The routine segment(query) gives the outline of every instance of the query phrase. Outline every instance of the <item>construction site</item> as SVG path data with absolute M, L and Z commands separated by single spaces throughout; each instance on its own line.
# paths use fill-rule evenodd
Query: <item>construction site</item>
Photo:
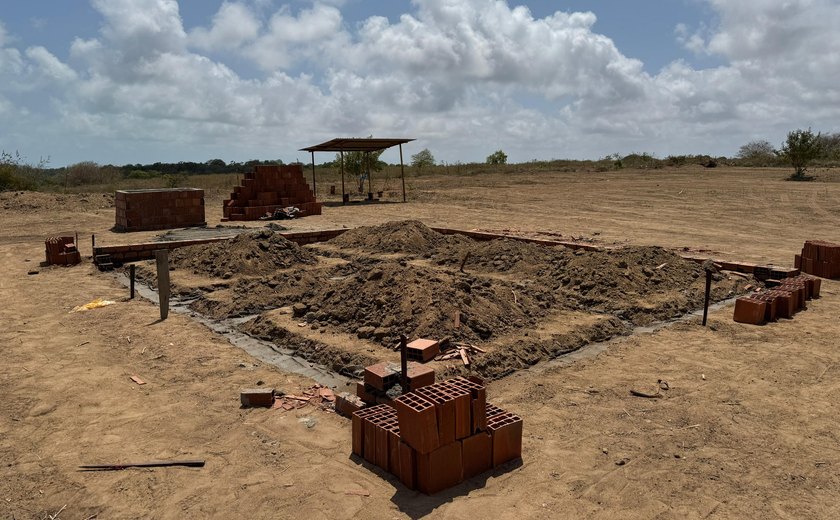
M 840 514 L 840 464 L 836 423 L 840 393 L 840 354 L 836 347 L 840 248 L 838 243 L 840 172 L 827 168 L 814 183 L 786 183 L 782 170 L 688 166 L 655 171 L 505 173 L 407 178 L 403 167 L 394 193 L 362 185 L 362 200 L 352 202 L 341 165 L 341 185 L 322 182 L 299 165 L 257 165 L 229 188 L 120 189 L 107 194 L 0 193 L 0 297 L 3 309 L 0 434 L 0 510 L 4 518 L 286 518 L 303 514 L 313 518 L 741 518 L 827 518 Z M 305 149 L 330 152 L 347 145 L 336 140 Z

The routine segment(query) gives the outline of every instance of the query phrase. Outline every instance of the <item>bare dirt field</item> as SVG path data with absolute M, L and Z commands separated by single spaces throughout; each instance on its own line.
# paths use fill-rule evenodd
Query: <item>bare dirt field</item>
M 4 518 L 357 518 L 837 518 L 840 514 L 840 429 L 840 353 L 836 346 L 840 283 L 823 280 L 822 296 L 794 318 L 759 327 L 733 323 L 731 304 L 712 311 L 707 329 L 695 317 L 651 332 L 630 334 L 626 326 L 650 324 L 647 307 L 661 320 L 697 307 L 695 266 L 683 265 L 655 246 L 705 251 L 715 257 L 788 266 L 806 238 L 838 241 L 840 186 L 833 171 L 819 172 L 820 182 L 789 183 L 781 170 L 683 168 L 642 172 L 505 174 L 409 178 L 409 203 L 326 207 L 323 215 L 281 223 L 296 230 L 367 226 L 411 218 L 427 226 L 506 231 L 517 234 L 581 239 L 607 245 L 631 246 L 625 257 L 592 257 L 564 251 L 538 253 L 526 248 L 477 251 L 464 277 L 457 272 L 464 245 L 447 239 L 428 256 L 398 241 L 394 252 L 361 238 L 289 251 L 282 241 L 264 245 L 280 262 L 246 267 L 245 261 L 265 259 L 243 248 L 239 257 L 173 255 L 173 281 L 179 294 L 200 293 L 194 309 L 218 318 L 246 315 L 245 329 L 274 341 L 328 346 L 338 369 L 394 355 L 385 347 L 394 331 L 363 339 L 341 315 L 364 293 L 368 277 L 388 283 L 383 306 L 412 305 L 397 289 L 408 286 L 421 314 L 393 312 L 400 325 L 425 333 L 441 327 L 455 304 L 481 318 L 479 327 L 447 332 L 489 347 L 484 363 L 477 356 L 475 369 L 495 380 L 487 387 L 490 401 L 524 418 L 523 463 L 510 465 L 430 497 L 404 489 L 395 479 L 350 457 L 350 421 L 311 404 L 291 411 L 239 408 L 238 390 L 260 384 L 299 394 L 314 382 L 255 359 L 186 314 L 176 313 L 160 322 L 156 305 L 144 299 L 127 300 L 127 291 L 112 273 L 99 273 L 86 259 L 81 266 L 39 268 L 45 236 L 78 231 L 82 253 L 88 256 L 93 232 L 102 245 L 144 241 L 156 233 L 112 234 L 114 212 L 109 195 L 0 194 L 0 341 L 4 361 L 0 366 L 0 514 Z M 570 349 L 543 352 L 534 363 L 510 363 L 509 353 L 562 333 L 579 337 L 603 322 L 618 320 L 615 327 L 582 349 L 548 360 Z M 78 465 L 177 458 L 207 460 L 205 468 L 162 468 L 79 473 Z M 310 305 L 334 298 L 308 318 L 319 325 L 302 327 L 283 309 L 299 299 Z M 745 279 L 724 276 L 715 281 L 718 299 L 743 290 Z M 662 290 L 647 290 L 640 270 L 662 265 Z M 223 192 L 207 194 L 208 224 L 219 223 Z M 653 391 L 661 379 L 669 383 L 662 399 L 631 397 L 629 389 Z M 115 304 L 86 312 L 69 311 L 98 297 Z M 437 312 L 424 300 L 428 286 L 437 297 Z M 455 373 L 457 363 L 437 363 L 442 372 Z M 275 285 L 260 297 L 263 278 Z M 269 332 L 299 329 L 293 337 Z M 680 306 L 662 306 L 680 296 Z

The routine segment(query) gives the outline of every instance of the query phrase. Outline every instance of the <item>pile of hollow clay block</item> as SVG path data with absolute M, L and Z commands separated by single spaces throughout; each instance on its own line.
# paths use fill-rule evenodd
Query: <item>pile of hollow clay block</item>
M 45 239 L 45 259 L 47 265 L 60 265 L 67 266 L 79 264 L 81 260 L 80 252 L 78 250 L 73 236 L 56 236 Z
M 240 221 L 255 220 L 273 214 L 276 210 L 294 206 L 299 209 L 298 216 L 320 215 L 322 208 L 303 176 L 303 167 L 299 163 L 290 165 L 255 165 L 253 172 L 245 173 L 240 186 L 235 186 L 230 198 L 223 201 L 223 221 Z
M 523 422 L 520 417 L 487 403 L 485 386 L 479 378 L 456 377 L 448 380 L 425 386 L 396 398 L 391 405 L 383 404 L 361 409 L 352 414 L 352 448 L 354 454 L 396 476 L 407 488 L 429 494 L 434 494 L 489 470 L 521 457 Z
M 737 299 L 734 312 L 734 321 L 741 323 L 760 325 L 769 322 L 775 321 L 780 318 L 793 318 L 794 314 L 807 308 L 806 301 L 819 297 L 821 285 L 821 279 L 810 276 L 800 275 L 795 277 L 776 281 L 768 280 L 767 283 L 774 286 L 766 290 L 761 290 Z
M 840 278 L 840 244 L 833 243 L 822 241 L 806 241 L 803 247 L 800 255 L 795 255 L 795 267 L 801 269 L 802 272 L 816 276 L 831 279 Z

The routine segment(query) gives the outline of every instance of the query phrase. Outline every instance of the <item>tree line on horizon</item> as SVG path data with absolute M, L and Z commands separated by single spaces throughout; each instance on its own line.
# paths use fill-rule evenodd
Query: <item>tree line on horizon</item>
M 790 132 L 779 148 L 762 139 L 751 141 L 741 146 L 737 155 L 732 158 L 703 155 L 672 155 L 662 159 L 648 153 L 612 154 L 596 160 L 535 160 L 518 164 L 529 165 L 539 169 L 564 168 L 590 168 L 600 171 L 628 169 L 655 169 L 696 164 L 711 167 L 719 165 L 759 167 L 794 167 L 793 180 L 809 180 L 805 173 L 809 165 L 833 166 L 840 165 L 840 133 L 816 134 L 809 129 Z M 272 160 L 226 161 L 217 158 L 202 162 L 185 161 L 174 163 L 157 162 L 148 164 L 102 165 L 92 161 L 85 161 L 64 167 L 48 168 L 48 160 L 41 159 L 36 165 L 27 163 L 23 157 L 3 151 L 0 155 L 0 191 L 91 185 L 113 184 L 122 179 L 160 179 L 169 187 L 177 187 L 187 176 L 217 174 L 240 174 L 251 171 L 255 165 L 285 164 L 281 159 Z M 449 163 L 436 161 L 431 151 L 426 148 L 412 156 L 407 166 L 419 174 L 436 171 L 459 173 L 466 169 L 472 171 L 483 166 L 490 168 L 507 164 L 507 154 L 501 149 L 489 154 L 484 163 Z M 351 177 L 365 178 L 367 171 L 380 171 L 389 165 L 379 159 L 382 152 L 374 152 L 367 155 L 361 152 L 346 152 L 343 157 L 345 173 Z M 342 158 L 337 153 L 334 160 L 316 163 L 316 168 L 339 170 Z M 298 163 L 309 169 L 311 164 Z

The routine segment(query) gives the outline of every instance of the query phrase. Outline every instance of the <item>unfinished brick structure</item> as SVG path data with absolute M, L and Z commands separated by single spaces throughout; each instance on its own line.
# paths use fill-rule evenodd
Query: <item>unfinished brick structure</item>
M 155 230 L 206 225 L 205 217 L 204 190 L 191 188 L 119 190 L 115 192 L 116 219 L 115 230 L 125 232 Z
M 801 255 L 795 255 L 795 267 L 801 269 L 802 272 L 829 279 L 840 278 L 840 244 L 831 243 L 822 241 L 806 241 L 802 249 Z
M 45 253 L 47 265 L 62 265 L 66 266 L 79 264 L 81 260 L 80 253 L 77 248 L 74 237 L 70 236 L 56 236 L 45 239 Z
M 779 280 L 768 280 L 773 285 L 772 289 L 753 293 L 737 299 L 734 312 L 734 321 L 742 323 L 759 325 L 782 318 L 792 319 L 794 314 L 808 308 L 805 301 L 820 297 L 821 279 L 803 274 L 796 277 Z
M 352 419 L 353 453 L 397 477 L 408 489 L 417 489 L 426 494 L 434 494 L 498 466 L 521 457 L 523 422 L 521 418 L 486 402 L 486 389 L 479 379 L 458 377 L 453 379 L 430 385 L 398 397 L 391 406 L 382 404 L 362 409 L 354 413 Z
M 273 214 L 275 210 L 291 206 L 298 208 L 301 216 L 321 215 L 321 204 L 316 201 L 315 197 L 304 178 L 302 164 L 293 165 L 256 165 L 253 172 L 246 173 L 240 186 L 236 186 L 228 199 L 224 200 L 223 213 L 225 219 L 233 221 L 256 220 L 268 214 Z

